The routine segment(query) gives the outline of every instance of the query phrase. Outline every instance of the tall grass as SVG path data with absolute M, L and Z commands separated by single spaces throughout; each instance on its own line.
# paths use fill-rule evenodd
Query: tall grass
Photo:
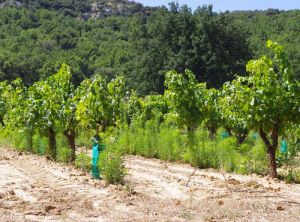
M 100 159 L 98 165 L 101 170 L 101 174 L 109 183 L 122 183 L 126 174 L 123 156 L 125 154 L 140 155 L 145 157 L 154 158 L 170 161 L 184 162 L 200 168 L 214 168 L 223 170 L 229 172 L 235 172 L 243 174 L 255 173 L 260 174 L 266 174 L 268 171 L 268 162 L 264 145 L 260 139 L 254 137 L 253 132 L 249 135 L 243 144 L 238 145 L 235 137 L 221 138 L 222 128 L 218 132 L 216 138 L 212 140 L 208 131 L 203 128 L 198 128 L 195 132 L 191 133 L 184 129 L 178 129 L 176 126 L 161 124 L 154 119 L 143 123 L 137 121 L 130 126 L 125 125 L 120 129 L 113 129 L 107 133 L 101 135 L 106 145 L 106 150 L 100 153 Z M 48 139 L 45 137 L 35 132 L 32 138 L 32 143 L 29 142 L 29 134 L 25 131 L 11 131 L 5 128 L 0 130 L 0 145 L 5 146 L 11 146 L 19 150 L 30 151 L 39 155 L 46 155 L 48 152 Z M 75 166 L 85 171 L 91 171 L 91 157 L 85 152 L 91 148 L 91 138 L 95 133 L 91 130 L 81 130 L 76 139 L 76 144 L 87 149 L 76 156 Z M 67 140 L 62 133 L 58 133 L 56 138 L 57 150 L 57 161 L 68 163 L 70 159 L 71 151 L 68 146 Z M 299 144 L 295 142 L 290 144 L 286 160 L 278 150 L 278 160 L 279 164 L 291 165 L 296 166 L 295 161 L 293 158 L 299 151 Z M 284 176 L 289 180 L 300 180 L 299 170 L 290 171 Z M 28 147 L 30 143 L 33 147 Z
M 0 146 L 9 146 L 14 148 L 20 151 L 29 151 L 36 154 L 41 155 L 46 155 L 49 153 L 48 146 L 49 143 L 48 138 L 35 132 L 30 139 L 28 132 L 20 130 L 18 131 L 12 131 L 9 129 L 1 128 L 0 133 Z M 98 164 L 102 175 L 109 183 L 124 183 L 125 172 L 124 161 L 122 154 L 115 146 L 114 142 L 109 140 L 109 135 L 105 135 L 102 137 L 107 138 L 107 146 L 106 150 L 100 152 L 100 156 Z M 69 163 L 71 155 L 71 150 L 68 146 L 68 143 L 65 137 L 61 132 L 56 135 L 57 155 L 57 161 L 65 163 Z M 74 163 L 76 167 L 86 172 L 91 171 L 91 158 L 86 152 L 82 152 L 77 154 L 75 163 Z M 91 138 L 93 134 L 92 130 L 87 130 L 80 133 L 77 139 L 79 141 L 76 143 L 89 149 L 91 148 Z
M 181 130 L 175 127 L 170 126 L 160 125 L 154 120 L 150 120 L 143 124 L 138 123 L 134 123 L 131 127 L 125 126 L 118 132 L 115 143 L 115 146 L 123 152 L 128 154 L 139 155 L 146 157 L 155 158 L 170 161 L 176 161 L 185 162 L 200 168 L 215 168 L 230 172 L 235 172 L 244 174 L 251 173 L 266 174 L 268 165 L 263 143 L 258 139 L 253 139 L 251 134 L 243 144 L 239 146 L 235 138 L 231 137 L 222 140 L 219 132 L 215 140 L 211 140 L 209 132 L 202 128 L 200 128 L 193 133 L 192 138 L 186 130 Z
M 117 146 L 115 142 L 111 138 L 109 133 L 105 135 L 100 135 L 103 139 L 106 146 L 105 150 L 100 151 L 100 157 L 98 162 L 98 166 L 100 170 L 100 173 L 108 183 L 113 184 L 123 183 L 126 174 L 124 162 L 123 154 Z M 92 166 L 91 161 L 91 157 L 84 151 L 77 155 L 75 162 L 75 166 L 80 169 L 87 172 L 91 170 Z M 80 140 L 80 144 L 87 148 L 87 149 L 91 149 L 91 143 L 90 139 L 94 134 L 89 131 L 85 132 L 81 132 L 80 137 L 79 135 Z
M 104 176 L 105 180 L 112 184 L 114 184 L 123 183 L 126 173 L 125 169 L 123 156 L 117 149 L 113 149 L 113 147 L 110 147 L 109 149 L 100 154 L 100 160 L 99 162 L 100 170 Z

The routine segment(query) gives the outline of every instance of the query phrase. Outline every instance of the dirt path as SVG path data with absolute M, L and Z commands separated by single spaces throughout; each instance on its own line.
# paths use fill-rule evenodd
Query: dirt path
M 115 221 L 285 221 L 300 221 L 300 186 L 293 184 L 269 180 L 256 176 L 243 176 L 231 174 L 224 174 L 211 170 L 197 170 L 187 165 L 166 163 L 158 160 L 150 160 L 139 157 L 130 156 L 126 158 L 126 165 L 128 169 L 128 175 L 126 179 L 126 186 L 106 185 L 105 181 L 93 181 L 89 175 L 81 172 L 71 167 L 52 162 L 42 157 L 20 153 L 0 147 L 0 221 Z

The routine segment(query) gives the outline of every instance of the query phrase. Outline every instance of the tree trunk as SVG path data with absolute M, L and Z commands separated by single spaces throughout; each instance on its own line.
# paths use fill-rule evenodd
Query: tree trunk
M 5 125 L 3 118 L 0 118 L 0 123 L 2 126 L 3 128 Z
M 228 132 L 229 136 L 232 136 L 232 129 L 229 127 L 225 127 L 226 131 Z
M 54 160 L 56 160 L 57 153 L 56 146 L 56 134 L 53 128 L 49 128 L 48 134 L 49 144 L 49 149 L 51 157 Z
M 276 154 L 276 150 L 278 146 L 279 128 L 280 126 L 278 122 L 273 125 L 271 136 L 272 144 L 267 137 L 267 134 L 266 134 L 261 127 L 259 130 L 260 135 L 266 146 L 269 159 L 270 169 L 270 177 L 273 178 L 277 177 L 277 173 Z
M 237 141 L 238 145 L 241 145 L 244 141 L 246 138 L 244 134 L 237 134 L 236 138 L 237 136 Z
M 73 162 L 75 161 L 76 155 L 76 147 L 75 143 L 76 133 L 74 130 L 66 130 L 65 132 L 64 130 L 64 135 L 65 135 L 68 141 L 69 145 L 69 146 L 71 149 L 72 150 L 71 155 L 70 161 Z
M 96 135 L 99 135 L 100 131 L 100 124 L 97 124 L 96 127 Z
M 277 177 L 277 171 L 276 156 L 276 147 L 270 146 L 272 147 L 268 147 L 268 155 L 270 163 L 270 176 L 273 178 Z
M 216 138 L 217 129 L 214 127 L 209 127 L 208 130 L 209 128 L 210 135 L 210 139 L 213 140 Z
M 101 126 L 101 131 L 104 132 L 107 130 L 108 124 L 106 121 L 102 121 Z
M 248 131 L 246 130 L 243 131 L 245 132 L 239 133 L 236 135 L 238 145 L 240 145 L 244 142 L 248 135 Z

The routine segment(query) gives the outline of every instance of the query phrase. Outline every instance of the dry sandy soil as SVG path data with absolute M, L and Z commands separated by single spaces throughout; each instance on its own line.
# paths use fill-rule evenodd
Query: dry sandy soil
M 128 172 L 125 186 L 108 185 L 103 181 L 93 181 L 88 173 L 84 173 L 69 166 L 52 162 L 43 157 L 21 153 L 5 148 L 0 148 L 0 222 L 13 221 L 119 221 L 285 221 L 300 221 L 300 186 L 272 180 L 253 175 L 245 176 L 218 172 L 213 170 L 197 170 L 187 165 L 171 163 L 131 156 L 126 157 L 126 165 Z

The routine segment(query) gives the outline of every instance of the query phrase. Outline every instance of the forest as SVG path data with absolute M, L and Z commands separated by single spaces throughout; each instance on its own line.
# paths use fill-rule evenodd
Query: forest
M 222 184 L 212 184 L 211 192 L 225 192 L 224 196 L 228 202 L 231 196 L 246 190 L 260 198 L 265 199 L 261 195 L 290 188 L 297 198 L 298 187 L 294 184 L 300 183 L 300 28 L 300 10 L 283 11 L 274 9 L 252 11 L 214 12 L 212 5 L 199 6 L 194 12 L 187 6 L 172 2 L 166 7 L 147 7 L 132 1 L 74 1 L 22 0 L 16 1 L 0 1 L 0 149 L 3 153 L 0 159 L 7 170 L 3 177 L 8 178 L 14 173 L 8 169 L 13 165 L 22 173 L 36 174 L 33 178 L 43 191 L 47 185 L 53 190 L 54 198 L 42 204 L 44 210 L 31 209 L 33 205 L 11 198 L 19 191 L 8 191 L 2 195 L 4 188 L 0 186 L 0 213 L 13 213 L 5 204 L 7 200 L 20 206 L 19 210 L 30 209 L 29 215 L 58 215 L 71 209 L 79 210 L 72 205 L 73 199 L 61 200 L 59 190 L 72 185 L 59 185 L 61 179 L 68 180 L 74 175 L 80 183 L 71 182 L 75 188 L 84 190 L 82 183 L 110 190 L 114 184 L 117 188 L 111 193 L 126 192 L 123 202 L 133 206 L 125 201 L 137 194 L 133 184 L 140 184 L 140 193 L 146 192 L 145 184 L 150 183 L 152 173 L 156 168 L 168 175 L 184 177 L 184 186 L 181 179 L 174 179 L 172 183 L 184 190 L 180 198 L 165 187 L 172 186 L 159 176 L 151 179 L 159 185 L 150 184 L 151 189 L 157 189 L 161 183 L 176 201 L 175 206 L 188 205 L 192 199 L 182 200 L 184 194 L 195 191 L 186 190 L 191 182 L 195 188 L 203 185 L 196 170 L 203 174 L 208 184 L 223 177 Z M 286 209 L 282 204 L 282 196 L 272 201 L 273 206 L 264 210 L 270 215 L 275 206 L 278 214 Z M 89 173 L 98 167 L 106 184 L 88 179 Z M 192 208 L 183 208 L 189 212 L 178 216 L 188 221 L 198 218 Z M 73 193 L 74 198 L 78 198 L 81 207 L 88 202 L 88 211 L 95 208 L 95 204 Z M 90 151 L 91 139 L 100 146 L 97 151 L 100 156 L 94 163 L 94 150 Z M 65 209 L 56 212 L 52 201 L 71 204 Z M 288 202 L 290 209 L 286 215 L 290 215 L 299 208 L 298 201 Z M 186 175 L 180 171 L 174 174 L 175 165 L 179 169 L 192 169 L 191 175 Z M 236 212 L 232 218 L 224 213 L 222 219 L 241 219 Z M 251 211 L 257 221 L 263 218 L 257 213 L 254 206 Z M 36 163 L 45 173 L 30 165 L 25 161 Z M 147 169 L 136 174 L 134 166 Z M 217 197 L 219 206 L 224 206 L 224 200 Z M 90 214 L 83 217 L 90 222 Z M 290 193 L 282 193 L 291 199 Z M 164 172 L 164 167 L 173 171 Z M 5 149 L 11 146 L 15 151 Z
M 195 74 L 198 81 L 206 81 L 209 87 L 220 88 L 224 82 L 232 80 L 237 74 L 242 75 L 246 74 L 245 66 L 248 60 L 253 57 L 258 57 L 266 52 L 265 43 L 268 38 L 278 42 L 285 47 L 295 69 L 299 74 L 299 11 L 278 11 L 236 12 L 214 13 L 212 6 L 199 7 L 194 13 L 186 6 L 181 6 L 171 3 L 169 8 L 163 8 L 153 9 L 153 13 L 132 13 L 132 15 L 113 15 L 98 19 L 80 19 L 56 10 L 51 10 L 52 6 L 40 3 L 41 7 L 5 7 L 1 9 L 0 29 L 0 80 L 13 80 L 20 77 L 27 86 L 56 72 L 63 62 L 71 66 L 74 77 L 73 81 L 77 86 L 84 79 L 97 74 L 102 74 L 109 80 L 119 75 L 124 76 L 128 90 L 136 90 L 139 95 L 144 96 L 150 94 L 162 94 L 164 90 L 164 73 L 173 69 L 180 72 L 190 68 Z

